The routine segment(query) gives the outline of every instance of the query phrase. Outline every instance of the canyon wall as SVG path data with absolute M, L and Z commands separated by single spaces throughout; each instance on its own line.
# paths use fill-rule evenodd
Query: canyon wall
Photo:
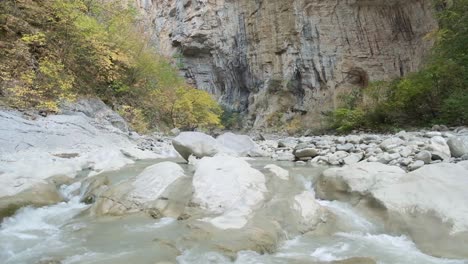
M 224 106 L 247 114 L 246 125 L 261 129 L 294 122 L 299 123 L 303 126 L 317 128 L 323 125 L 325 113 L 339 105 L 340 93 L 367 86 L 370 81 L 385 80 L 401 76 L 418 69 L 432 44 L 425 36 L 438 27 L 429 0 L 226 0 L 137 0 L 147 22 L 146 26 L 151 35 L 152 41 L 162 53 L 175 59 L 181 71 L 192 84 L 215 95 Z

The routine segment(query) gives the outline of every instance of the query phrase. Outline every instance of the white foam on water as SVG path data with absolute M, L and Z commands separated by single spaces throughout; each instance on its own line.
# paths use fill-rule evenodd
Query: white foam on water
M 351 205 L 346 203 L 337 201 L 333 201 L 317 200 L 319 204 L 327 208 L 332 212 L 338 216 L 348 224 L 350 224 L 350 227 L 357 231 L 368 232 L 374 232 L 377 230 L 377 226 L 358 213 Z
M 70 185 L 62 185 L 59 190 L 61 194 L 65 199 L 70 200 L 75 196 L 74 193 L 79 191 L 81 187 L 81 182 L 76 182 Z
M 350 245 L 346 243 L 341 242 L 329 247 L 320 247 L 315 250 L 311 255 L 313 257 L 317 260 L 322 261 L 329 261 L 342 260 L 343 258 L 338 257 L 335 255 L 343 253 L 349 250 L 350 249 Z
M 4 219 L 0 226 L 0 251 L 0 255 L 6 263 L 20 263 L 21 259 L 36 255 L 40 256 L 45 249 L 52 248 L 56 250 L 65 246 L 60 240 L 61 227 L 67 223 L 75 216 L 89 206 L 79 202 L 79 197 L 73 197 L 70 201 L 59 203 L 55 205 L 38 208 L 29 207 L 25 207 L 17 211 L 17 213 L 11 217 Z

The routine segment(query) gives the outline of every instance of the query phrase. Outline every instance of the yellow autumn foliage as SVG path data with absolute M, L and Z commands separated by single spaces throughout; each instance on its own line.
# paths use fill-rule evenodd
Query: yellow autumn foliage
M 11 106 L 19 108 L 34 108 L 52 112 L 57 111 L 59 103 L 64 100 L 72 100 L 79 96 L 96 96 L 121 113 L 138 132 L 145 132 L 161 125 L 192 129 L 199 127 L 214 127 L 220 125 L 221 109 L 215 100 L 207 93 L 188 86 L 171 61 L 158 54 L 151 46 L 148 38 L 139 23 L 137 10 L 124 1 L 72 0 L 44 0 L 20 1 L 6 0 L 0 2 L 0 101 L 5 101 Z

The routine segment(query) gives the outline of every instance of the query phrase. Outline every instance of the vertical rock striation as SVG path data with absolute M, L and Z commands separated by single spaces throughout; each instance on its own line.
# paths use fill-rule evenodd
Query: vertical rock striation
M 250 124 L 256 128 L 265 128 L 277 122 L 284 123 L 298 117 L 305 126 L 318 127 L 323 117 L 322 113 L 337 106 L 339 93 L 352 89 L 366 86 L 369 81 L 399 77 L 419 68 L 432 42 L 423 38 L 437 27 L 430 0 L 225 0 L 137 0 L 144 13 L 154 42 L 162 53 L 175 58 L 185 77 L 196 86 L 213 94 L 227 107 L 248 113 Z

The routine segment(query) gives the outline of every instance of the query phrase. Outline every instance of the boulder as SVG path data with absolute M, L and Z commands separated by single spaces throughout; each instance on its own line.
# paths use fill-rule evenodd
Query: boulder
M 448 139 L 447 143 L 450 149 L 451 155 L 458 158 L 463 156 L 464 155 L 468 154 L 468 136 L 460 136 L 458 137 L 453 137 Z
M 362 140 L 363 139 L 359 136 L 355 135 L 350 135 L 346 137 L 346 141 L 352 144 L 359 144 Z
M 171 141 L 175 149 L 184 159 L 188 161 L 189 157 L 192 155 L 198 158 L 209 157 L 216 155 L 219 151 L 218 142 L 212 137 L 203 133 L 199 132 L 182 132 L 176 137 Z
M 300 215 L 299 220 L 298 227 L 300 232 L 307 232 L 316 229 L 319 224 L 326 221 L 327 214 L 327 210 L 324 208 L 316 201 L 314 193 L 309 191 L 304 191 L 294 197 L 294 203 L 293 208 Z
M 430 131 L 425 133 L 425 137 L 431 138 L 433 137 L 437 137 L 435 136 L 439 137 L 442 136 L 442 133 L 437 131 Z
M 80 202 L 86 203 L 87 204 L 91 204 L 95 202 L 97 197 L 101 194 L 106 190 L 107 190 L 110 182 L 107 176 L 101 176 L 99 175 L 94 177 L 86 178 L 81 184 L 80 192 L 81 194 Z
M 200 160 L 196 165 L 196 170 L 193 179 L 193 184 L 194 192 L 192 201 L 203 209 L 218 216 L 206 220 L 218 228 L 223 229 L 240 229 L 246 225 L 252 212 L 262 204 L 264 199 L 264 194 L 267 190 L 265 183 L 265 177 L 261 172 L 253 168 L 245 160 L 238 158 L 223 156 L 209 158 L 207 157 Z
M 432 155 L 429 151 L 425 150 L 421 151 L 415 155 L 415 159 L 418 160 L 422 161 L 426 164 L 430 164 L 432 160 Z
M 389 150 L 393 148 L 397 147 L 405 143 L 404 142 L 402 139 L 401 139 L 397 137 L 392 137 L 394 138 L 389 138 L 383 141 L 380 145 L 381 148 L 388 151 Z
M 315 186 L 316 191 L 319 198 L 330 200 L 335 200 L 356 202 L 358 200 L 362 197 L 367 195 L 371 190 L 396 182 L 405 175 L 405 171 L 396 166 L 390 166 L 375 162 L 361 162 L 359 163 L 339 168 L 333 168 L 325 170 L 321 175 Z
M 387 210 L 387 218 L 390 226 L 401 232 L 408 232 L 419 248 L 432 255 L 448 258 L 468 258 L 468 252 L 465 247 L 468 240 L 468 191 L 468 169 L 458 164 L 440 163 L 437 164 L 427 165 L 387 184 L 380 184 L 378 188 L 372 188 L 370 192 L 373 198 Z
M 41 183 L 37 184 L 30 188 L 12 196 L 6 196 L 0 197 L 0 222 L 5 217 L 13 215 L 16 211 L 22 207 L 29 206 L 39 207 L 43 206 L 52 205 L 60 202 L 64 200 L 53 183 Z
M 425 164 L 425 162 L 421 160 L 418 160 L 408 166 L 408 168 L 411 172 L 412 171 L 416 170 L 424 166 Z
M 444 138 L 439 136 L 435 136 L 430 139 L 430 143 L 429 144 L 426 148 L 432 155 L 432 160 L 443 160 L 445 161 L 450 159 L 451 155 L 451 151 Z
M 382 139 L 381 138 L 379 135 L 376 135 L 368 134 L 363 136 L 362 141 L 368 143 L 372 142 L 376 142 Z
M 275 160 L 280 161 L 294 161 L 295 159 L 295 155 L 290 152 L 281 152 L 277 153 L 277 154 L 275 158 Z
M 0 139 L 2 139 L 0 149 L 0 196 L 13 196 L 38 184 L 53 176 L 62 175 L 73 178 L 84 174 L 95 175 L 102 172 L 116 170 L 134 162 L 135 159 L 155 159 L 163 156 L 149 151 L 142 151 L 137 144 L 138 136 L 131 137 L 113 125 L 111 121 L 106 121 L 105 116 L 116 115 L 115 113 L 103 114 L 87 112 L 86 113 L 70 111 L 62 115 L 34 116 L 29 119 L 19 111 L 0 111 Z
M 401 156 L 399 153 L 395 153 L 391 154 L 385 152 L 385 153 L 380 154 L 378 157 L 378 161 L 383 164 L 388 164 L 393 161 L 398 159 L 402 157 Z
M 249 136 L 243 135 L 237 135 L 233 133 L 229 132 L 221 135 L 216 138 L 216 140 L 221 147 L 223 148 L 223 152 L 226 152 L 240 157 L 249 155 L 251 153 L 259 153 L 259 147 Z
M 304 148 L 302 149 L 298 149 L 293 151 L 294 156 L 298 159 L 305 158 L 313 158 L 317 156 L 318 155 L 318 151 L 314 148 Z
M 160 217 L 163 215 L 177 217 L 177 212 L 171 215 L 172 212 L 163 212 L 168 209 L 168 205 L 171 201 L 171 193 L 173 193 L 177 182 L 185 177 L 184 171 L 178 164 L 171 162 L 163 162 L 154 165 L 147 168 L 137 176 L 122 182 L 109 188 L 98 196 L 95 203 L 91 209 L 92 213 L 96 215 L 120 215 L 142 211 L 146 211 L 156 218 Z M 177 189 L 178 195 L 178 201 L 183 200 L 183 192 Z
M 336 147 L 338 151 L 344 151 L 349 152 L 353 150 L 354 149 L 354 145 L 350 143 L 345 143 L 347 144 L 338 144 Z
M 289 172 L 286 170 L 278 166 L 273 164 L 268 164 L 270 165 L 266 165 L 264 168 L 273 174 L 277 177 L 283 180 L 289 180 Z
M 289 148 L 294 149 L 298 143 L 298 141 L 296 139 L 292 138 L 287 138 L 285 139 L 281 139 L 278 143 L 278 147 L 281 148 Z
M 359 162 L 364 158 L 364 154 L 362 153 L 354 153 L 343 159 L 344 164 L 349 165 L 351 165 Z
M 349 154 L 347 152 L 343 151 L 338 151 L 330 155 L 328 160 L 331 165 L 338 165 L 342 164 L 344 158 L 346 158 Z
M 178 128 L 174 128 L 170 130 L 170 133 L 175 136 L 178 136 L 181 132 Z

